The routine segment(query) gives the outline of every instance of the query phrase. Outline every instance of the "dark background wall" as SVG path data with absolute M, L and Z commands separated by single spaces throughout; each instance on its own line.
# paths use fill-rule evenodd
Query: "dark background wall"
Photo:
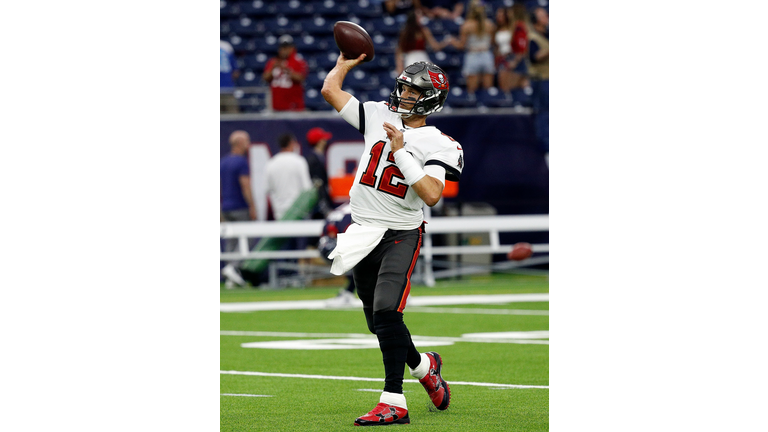
M 459 142 L 464 150 L 465 165 L 457 198 L 446 199 L 446 204 L 457 204 L 461 202 L 486 202 L 493 206 L 499 214 L 549 214 L 549 171 L 542 151 L 537 148 L 533 128 L 533 119 L 531 115 L 499 114 L 477 114 L 472 115 L 457 115 L 439 114 L 429 117 L 427 123 L 436 127 Z M 240 129 L 249 132 L 252 141 L 268 144 L 273 154 L 278 151 L 277 138 L 281 133 L 292 132 L 302 144 L 302 153 L 307 154 L 311 149 L 306 143 L 306 132 L 313 127 L 321 127 L 333 133 L 333 141 L 347 141 L 362 140 L 362 135 L 339 117 L 329 118 L 281 118 L 221 121 L 221 157 L 229 151 L 228 138 L 231 132 Z

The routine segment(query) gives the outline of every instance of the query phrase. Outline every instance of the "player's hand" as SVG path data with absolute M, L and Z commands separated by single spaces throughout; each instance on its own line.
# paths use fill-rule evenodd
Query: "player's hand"
M 403 137 L 403 133 L 394 126 L 388 122 L 384 122 L 383 127 L 385 131 L 390 142 L 390 147 L 393 154 L 404 147 Z
M 361 63 L 365 58 L 367 54 L 362 54 L 356 59 L 347 59 L 344 54 L 340 52 L 336 65 L 343 67 L 349 70 Z

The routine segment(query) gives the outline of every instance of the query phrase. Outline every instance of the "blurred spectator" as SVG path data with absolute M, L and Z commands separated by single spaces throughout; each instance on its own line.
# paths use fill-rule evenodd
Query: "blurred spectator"
M 299 111 L 304 110 L 304 93 L 303 84 L 308 72 L 307 64 L 296 52 L 293 39 L 290 35 L 284 35 L 279 38 L 278 55 L 267 62 L 262 78 L 270 84 L 272 92 L 272 108 L 276 111 Z
M 420 24 L 417 11 L 410 11 L 408 15 L 407 19 L 400 33 L 399 40 L 395 54 L 395 69 L 398 74 L 403 71 L 405 67 L 418 61 L 422 61 L 431 62 L 426 50 L 427 43 L 433 51 L 440 51 L 452 41 L 450 35 L 440 43 L 436 41 L 431 32 L 426 26 Z
M 487 18 L 483 4 L 478 1 L 473 0 L 468 7 L 466 19 L 460 30 L 459 40 L 451 43 L 458 49 L 466 51 L 462 73 L 466 78 L 467 92 L 473 97 L 482 79 L 482 86 L 486 89 L 493 85 L 495 71 L 493 54 L 491 50 L 491 40 L 496 28 L 491 20 Z
M 516 4 L 511 8 L 499 8 L 496 12 L 496 17 L 497 30 L 494 36 L 494 42 L 498 72 L 498 88 L 506 94 L 514 89 L 523 87 L 527 85 L 527 70 L 525 56 L 527 49 L 527 16 L 525 6 L 521 4 Z
M 248 133 L 239 129 L 230 135 L 229 141 L 231 148 L 230 153 L 220 160 L 220 166 L 221 220 L 227 222 L 256 220 L 256 211 L 251 191 L 249 166 L 246 157 L 251 140 Z M 245 283 L 237 269 L 239 262 L 231 262 L 221 270 L 226 279 L 226 287 L 231 289 L 235 285 L 244 285 Z M 225 252 L 235 251 L 238 239 L 227 239 L 225 246 Z
M 430 19 L 445 19 L 454 20 L 462 15 L 464 11 L 464 1 L 448 0 L 421 0 L 421 7 L 420 9 L 425 16 Z
M 238 70 L 233 48 L 230 43 L 220 40 L 220 113 L 238 113 L 239 111 L 237 100 L 233 95 L 235 85 L 235 81 L 238 77 L 240 72 Z
M 542 151 L 548 153 L 549 144 L 548 129 L 549 124 L 548 117 L 549 71 L 548 14 L 543 8 L 536 8 L 533 15 L 533 23 L 528 33 L 529 43 L 528 67 L 533 91 L 533 105 L 534 109 L 537 141 Z
M 313 212 L 312 219 L 323 219 L 332 211 L 332 205 L 328 190 L 328 180 L 325 157 L 325 152 L 328 142 L 332 137 L 332 134 L 319 127 L 316 127 L 309 130 L 306 136 L 309 145 L 314 150 L 305 156 L 308 164 L 310 177 L 314 183 L 318 181 L 323 185 L 318 190 L 318 202 Z
M 280 220 L 284 214 L 291 206 L 302 192 L 311 188 L 312 184 L 309 173 L 309 168 L 306 160 L 298 154 L 299 144 L 293 134 L 287 133 L 280 136 L 278 140 L 280 151 L 269 160 L 266 166 L 267 188 L 275 220 Z
M 411 11 L 416 10 L 421 8 L 421 0 L 384 0 L 384 9 L 387 14 L 394 16 L 404 16 Z
M 338 233 L 344 233 L 352 222 L 350 205 L 348 201 L 334 210 L 327 216 L 325 225 L 323 229 L 323 234 L 320 239 L 318 249 L 321 255 L 327 262 L 331 263 L 333 261 L 328 259 L 328 256 L 336 246 Z M 347 282 L 347 286 L 339 292 L 337 296 L 326 301 L 326 306 L 331 307 L 338 307 L 350 305 L 355 301 L 354 293 L 356 288 L 351 270 L 346 274 Z

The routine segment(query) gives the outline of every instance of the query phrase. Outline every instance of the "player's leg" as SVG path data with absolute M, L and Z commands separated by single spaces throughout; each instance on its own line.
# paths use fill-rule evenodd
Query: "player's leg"
M 363 309 L 368 327 L 370 332 L 375 334 L 373 318 L 374 290 L 375 291 L 380 266 L 380 262 L 377 258 L 377 248 L 373 251 L 353 268 L 353 282 L 358 292 L 358 296 L 363 304 Z
M 385 381 L 385 392 L 402 394 L 402 383 L 404 368 L 409 359 L 414 366 L 419 363 L 418 352 L 412 342 L 409 331 L 403 320 L 403 312 L 410 289 L 410 279 L 418 257 L 422 239 L 421 228 L 413 230 L 387 232 L 392 236 L 383 240 L 382 258 L 374 297 L 373 312 L 374 326 L 383 356 L 386 376 Z

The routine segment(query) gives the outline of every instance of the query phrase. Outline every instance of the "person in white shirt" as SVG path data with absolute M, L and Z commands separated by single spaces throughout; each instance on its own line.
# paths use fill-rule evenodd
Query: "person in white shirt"
M 266 167 L 267 183 L 267 189 L 275 220 L 280 220 L 302 192 L 312 188 L 312 183 L 309 173 L 309 168 L 305 158 L 298 154 L 299 143 L 292 134 L 287 133 L 279 136 L 278 143 L 281 150 L 269 160 Z
M 398 77 L 388 102 L 360 102 L 341 87 L 348 72 L 365 58 L 365 53 L 356 59 L 348 59 L 340 54 L 335 67 L 326 75 L 322 94 L 347 122 L 363 134 L 365 146 L 350 194 L 352 223 L 344 234 L 338 234 L 336 247 L 329 256 L 333 261 L 331 272 L 339 275 L 351 269 L 369 329 L 378 338 L 385 370 L 385 386 L 378 405 L 367 414 L 356 419 L 355 426 L 402 424 L 411 423 L 402 387 L 405 364 L 409 366 L 411 374 L 421 382 L 436 407 L 443 411 L 450 404 L 450 389 L 441 376 L 442 360 L 436 352 L 418 353 L 403 320 L 403 313 L 410 290 L 411 275 L 418 257 L 424 230 L 422 205 L 434 206 L 440 199 L 446 179 L 458 182 L 463 168 L 463 151 L 460 144 L 433 126 L 426 125 L 426 117 L 442 109 L 449 90 L 448 77 L 442 69 L 429 62 L 416 62 L 406 67 Z

